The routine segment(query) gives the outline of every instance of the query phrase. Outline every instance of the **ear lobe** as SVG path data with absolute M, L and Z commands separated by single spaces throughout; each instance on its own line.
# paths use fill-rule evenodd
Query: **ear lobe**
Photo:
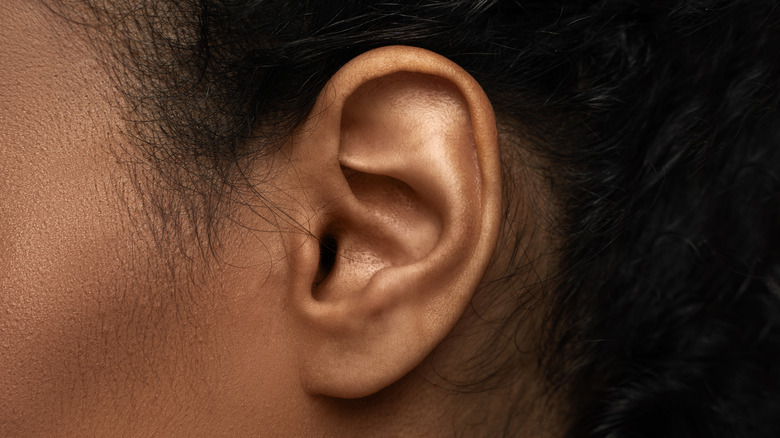
M 479 283 L 494 250 L 499 226 L 500 198 L 499 156 L 494 115 L 484 92 L 467 73 L 443 57 L 421 49 L 395 46 L 367 52 L 343 67 L 322 91 L 309 120 L 300 126 L 292 140 L 291 159 L 307 199 L 312 205 L 311 236 L 303 241 L 291 260 L 298 269 L 290 283 L 295 325 L 300 330 L 299 359 L 302 383 L 312 393 L 349 398 L 367 396 L 398 380 L 422 361 L 443 339 L 463 313 Z

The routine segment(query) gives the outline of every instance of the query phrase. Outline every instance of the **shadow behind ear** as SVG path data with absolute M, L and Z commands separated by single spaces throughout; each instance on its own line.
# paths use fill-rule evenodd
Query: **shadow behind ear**
M 293 257 L 299 273 L 291 284 L 299 346 L 301 383 L 312 393 L 349 398 L 369 395 L 399 379 L 422 361 L 443 339 L 463 313 L 479 283 L 494 250 L 499 226 L 500 198 L 499 157 L 494 115 L 484 92 L 467 73 L 445 58 L 421 49 L 396 46 L 373 50 L 351 61 L 334 76 L 322 92 L 309 119 L 295 133 L 290 157 L 312 209 L 311 234 Z

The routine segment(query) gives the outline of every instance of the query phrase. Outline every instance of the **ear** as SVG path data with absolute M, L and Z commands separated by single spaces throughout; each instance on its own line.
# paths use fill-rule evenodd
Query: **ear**
M 456 64 L 432 52 L 412 47 L 392 46 L 374 50 L 357 57 L 337 72 L 323 89 L 307 121 L 300 125 L 288 144 L 291 164 L 310 209 L 308 235 L 298 236 L 290 259 L 294 268 L 290 283 L 290 303 L 295 327 L 301 379 L 305 388 L 313 393 L 346 398 L 369 396 L 402 377 L 420 363 L 444 338 L 464 312 L 483 275 L 495 249 L 500 220 L 501 188 L 496 122 L 489 100 L 474 79 Z

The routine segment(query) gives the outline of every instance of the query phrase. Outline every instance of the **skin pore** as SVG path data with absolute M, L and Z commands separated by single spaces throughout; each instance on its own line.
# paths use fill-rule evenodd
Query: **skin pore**
M 395 46 L 348 63 L 328 84 L 310 117 L 274 155 L 246 171 L 246 184 L 232 188 L 233 209 L 219 228 L 216 255 L 204 250 L 198 226 L 189 226 L 177 208 L 166 210 L 166 221 L 154 211 L 169 194 L 154 192 L 164 186 L 128 136 L 116 85 L 90 46 L 37 1 L 11 0 L 0 4 L 0 254 L 0 435 L 6 436 L 281 436 L 385 436 L 477 434 L 486 415 L 500 415 L 503 396 L 524 388 L 529 435 L 551 428 L 535 398 L 543 390 L 531 365 L 515 386 L 468 394 L 453 389 L 441 375 L 459 372 L 456 358 L 479 351 L 485 333 L 472 325 L 482 317 L 470 303 L 493 257 L 500 229 L 499 153 L 492 108 L 476 82 L 456 66 L 433 53 Z M 334 238 L 339 248 L 334 265 L 321 274 L 321 241 Z M 446 338 L 454 328 L 459 337 Z

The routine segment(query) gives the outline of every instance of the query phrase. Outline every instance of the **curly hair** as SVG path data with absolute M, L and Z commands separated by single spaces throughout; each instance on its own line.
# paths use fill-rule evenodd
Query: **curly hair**
M 249 145 L 248 138 L 263 138 L 270 149 L 305 117 L 325 82 L 347 61 L 372 48 L 392 44 L 419 46 L 449 57 L 475 77 L 490 98 L 505 130 L 534 141 L 505 141 L 504 148 L 528 148 L 546 164 L 543 170 L 560 213 L 548 230 L 560 238 L 543 352 L 550 381 L 563 388 L 574 409 L 568 435 L 585 437 L 702 436 L 780 437 L 780 56 L 780 6 L 772 0 L 662 0 L 648 3 L 629 0 L 561 1 L 507 0 L 365 1 L 183 0 L 158 3 L 137 0 L 120 15 L 121 3 L 91 7 L 123 19 L 107 21 L 110 35 L 124 42 L 112 54 L 133 111 L 129 115 L 150 155 L 170 165 L 193 170 L 193 163 L 208 163 L 198 175 L 207 185 L 229 174 L 230 164 L 268 152 Z

